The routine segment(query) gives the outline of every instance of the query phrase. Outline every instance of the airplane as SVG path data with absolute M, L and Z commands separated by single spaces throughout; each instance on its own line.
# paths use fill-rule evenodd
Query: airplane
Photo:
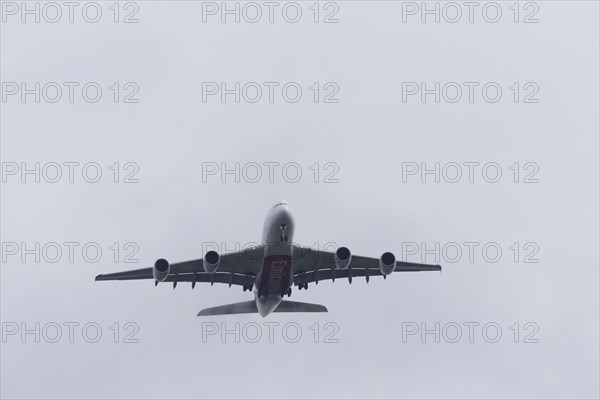
M 163 258 L 157 260 L 153 267 L 114 273 L 97 275 L 95 281 L 153 279 L 156 286 L 160 282 L 172 282 L 174 289 L 179 282 L 190 282 L 193 289 L 197 282 L 223 283 L 242 286 L 243 290 L 253 291 L 255 300 L 208 308 L 199 312 L 198 316 L 259 313 L 263 318 L 273 312 L 327 312 L 327 308 L 322 305 L 283 300 L 284 296 L 291 296 L 293 285 L 297 286 L 299 290 L 308 289 L 308 284 L 330 279 L 345 278 L 351 283 L 353 277 L 365 277 L 367 284 L 371 276 L 383 276 L 384 279 L 393 272 L 422 271 L 441 271 L 441 265 L 435 265 L 398 261 L 392 252 L 385 252 L 378 258 L 366 257 L 353 255 L 347 247 L 339 247 L 333 252 L 325 251 L 298 245 L 292 242 L 295 225 L 291 207 L 286 201 L 279 201 L 269 209 L 264 224 L 261 245 L 225 254 L 220 254 L 213 250 L 208 251 L 203 258 L 171 264 Z

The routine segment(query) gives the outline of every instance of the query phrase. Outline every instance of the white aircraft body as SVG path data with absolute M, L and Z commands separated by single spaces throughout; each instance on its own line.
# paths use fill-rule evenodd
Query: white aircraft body
M 153 267 L 129 271 L 98 275 L 96 281 L 111 280 L 153 279 L 156 285 L 160 282 L 172 282 L 174 289 L 178 282 L 190 282 L 194 289 L 196 282 L 224 283 L 242 286 L 244 291 L 253 289 L 255 300 L 209 308 L 201 311 L 197 316 L 251 313 L 257 312 L 263 317 L 273 312 L 328 312 L 324 306 L 283 300 L 284 295 L 291 296 L 291 289 L 294 285 L 301 289 L 308 289 L 308 283 L 331 279 L 345 278 L 351 283 L 353 277 L 364 277 L 368 283 L 370 276 L 381 276 L 385 277 L 393 272 L 416 271 L 440 271 L 442 266 L 398 261 L 392 253 L 386 252 L 378 258 L 365 257 L 352 255 L 348 248 L 340 247 L 334 252 L 324 251 L 297 245 L 292 242 L 295 224 L 289 203 L 282 201 L 275 204 L 269 211 L 265 220 L 262 237 L 262 245 L 221 255 L 214 251 L 208 251 L 202 259 L 170 264 L 164 259 L 158 259 Z

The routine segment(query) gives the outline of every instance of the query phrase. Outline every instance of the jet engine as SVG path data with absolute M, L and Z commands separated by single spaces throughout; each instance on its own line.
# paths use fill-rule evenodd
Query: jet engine
M 170 265 L 168 261 L 164 259 L 158 259 L 155 263 L 153 269 L 153 276 L 155 281 L 158 282 L 162 282 L 166 280 L 169 274 L 170 269 Z
M 208 273 L 213 273 L 216 271 L 220 264 L 220 258 L 219 254 L 215 251 L 211 250 L 206 253 L 204 258 L 203 260 L 203 264 L 204 270 Z
M 380 258 L 379 263 L 381 273 L 385 276 L 389 275 L 394 271 L 396 263 L 396 259 L 393 253 L 389 252 L 384 252 Z
M 337 269 L 346 269 L 350 265 L 351 259 L 351 254 L 350 250 L 346 247 L 339 247 L 334 254 L 334 258 L 335 264 Z

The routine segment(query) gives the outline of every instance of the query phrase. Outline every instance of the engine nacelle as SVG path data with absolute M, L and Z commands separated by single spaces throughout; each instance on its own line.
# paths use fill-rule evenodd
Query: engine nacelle
M 334 254 L 334 259 L 336 268 L 344 270 L 345 269 L 350 265 L 351 261 L 351 254 L 350 250 L 346 247 L 339 247 Z
M 206 253 L 204 258 L 203 260 L 203 264 L 204 270 L 208 273 L 213 273 L 216 271 L 220 264 L 220 258 L 219 254 L 215 251 L 211 250 Z
M 396 259 L 393 253 L 389 252 L 384 252 L 380 258 L 379 263 L 381 273 L 386 276 L 391 274 L 394 271 L 396 263 Z
M 155 281 L 158 282 L 162 282 L 166 280 L 169 274 L 170 269 L 170 265 L 168 261 L 165 259 L 158 259 L 155 263 L 153 269 L 153 276 Z

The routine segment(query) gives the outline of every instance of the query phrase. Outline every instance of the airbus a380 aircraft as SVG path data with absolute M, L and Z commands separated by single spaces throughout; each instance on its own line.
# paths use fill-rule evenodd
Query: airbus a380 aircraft
M 253 289 L 255 300 L 203 309 L 197 316 L 251 313 L 257 312 L 263 317 L 273 312 L 327 312 L 326 308 L 321 305 L 281 300 L 286 295 L 291 296 L 291 288 L 294 284 L 300 289 L 308 289 L 308 283 L 329 279 L 346 278 L 351 283 L 353 277 L 364 277 L 368 283 L 370 276 L 386 276 L 394 272 L 417 271 L 440 271 L 442 266 L 398 261 L 391 252 L 384 252 L 379 259 L 352 255 L 348 248 L 340 247 L 334 252 L 323 251 L 293 244 L 294 222 L 289 203 L 282 201 L 275 204 L 269 211 L 265 220 L 262 238 L 262 245 L 240 251 L 220 255 L 214 251 L 208 251 L 203 259 L 171 264 L 164 259 L 159 259 L 155 262 L 154 267 L 115 273 L 98 275 L 95 281 L 112 280 L 155 279 L 155 286 L 159 282 L 173 282 L 174 289 L 178 282 L 191 282 L 194 289 L 196 282 L 216 282 L 242 286 L 244 291 Z

